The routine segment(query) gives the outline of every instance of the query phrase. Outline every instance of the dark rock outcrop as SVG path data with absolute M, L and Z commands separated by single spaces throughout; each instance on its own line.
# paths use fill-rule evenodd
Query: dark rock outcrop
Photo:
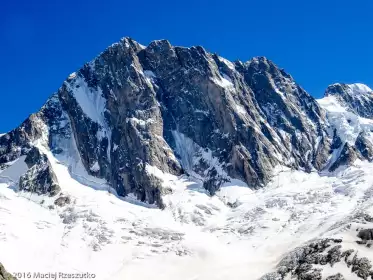
M 373 240 L 373 229 L 363 229 L 359 231 L 358 236 L 361 239 L 366 241 L 371 240 Z
M 341 138 L 338 136 L 337 131 L 335 128 L 333 131 L 333 138 L 331 148 L 332 150 L 336 150 L 340 148 L 343 144 Z
M 31 148 L 31 144 L 34 140 L 42 137 L 43 133 L 43 129 L 38 119 L 39 119 L 38 114 L 32 114 L 29 118 L 22 123 L 19 127 L 4 135 L 0 139 L 0 165 L 14 160 L 23 155 L 26 155 Z
M 276 272 L 269 273 L 261 278 L 261 280 L 283 279 L 290 274 L 292 279 L 305 280 L 322 279 L 322 272 L 324 267 L 329 266 L 333 267 L 337 263 L 341 263 L 343 265 L 358 277 L 365 280 L 373 274 L 371 261 L 364 257 L 359 258 L 356 252 L 352 249 L 343 251 L 341 246 L 342 240 L 340 239 L 322 239 L 317 241 L 313 242 L 306 246 L 298 248 L 280 261 Z M 342 272 L 327 277 L 328 280 L 340 280 L 349 279 L 343 275 Z
M 9 273 L 5 270 L 4 266 L 0 263 L 0 280 L 16 280 L 18 279 L 14 277 Z
M 359 152 L 362 158 L 364 158 L 370 161 L 373 159 L 373 144 L 367 138 L 364 132 L 361 132 L 358 136 L 355 142 L 355 146 L 356 148 Z
M 33 147 L 28 153 L 26 157 L 25 161 L 29 168 L 26 173 L 21 176 L 19 182 L 19 189 L 22 191 L 26 191 L 43 195 L 47 194 L 50 196 L 54 196 L 60 191 L 60 187 L 57 180 L 56 176 L 52 168 L 46 155 L 40 153 L 39 148 Z
M 334 162 L 331 166 L 330 165 L 329 171 L 333 172 L 334 171 L 339 167 L 344 166 L 348 166 L 352 164 L 358 157 L 358 154 L 355 147 L 353 146 L 351 146 L 346 142 L 340 152 L 337 159 Z
M 327 277 L 326 280 L 345 280 L 345 279 L 342 274 L 338 273 L 337 274 L 330 276 Z
M 71 200 L 69 196 L 63 196 L 63 195 L 59 197 L 54 201 L 54 204 L 60 207 L 63 207 L 71 203 Z

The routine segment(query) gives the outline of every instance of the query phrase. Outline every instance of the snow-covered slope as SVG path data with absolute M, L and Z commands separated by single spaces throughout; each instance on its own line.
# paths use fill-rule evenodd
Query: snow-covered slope
M 368 110 L 362 106 L 361 100 L 369 101 L 373 99 L 373 92 L 367 86 L 360 84 L 344 85 L 346 84 L 335 84 L 328 87 L 324 97 L 317 101 L 326 112 L 328 121 L 330 125 L 329 130 L 329 134 L 334 136 L 334 150 L 332 154 L 332 158 L 343 158 L 343 154 L 346 154 L 345 163 L 353 161 L 357 157 L 368 160 L 372 160 L 373 142 L 373 120 L 370 116 Z M 335 162 L 335 159 L 329 162 Z M 373 106 L 373 102 L 372 104 L 368 106 Z
M 359 162 L 333 177 L 281 168 L 267 188 L 256 191 L 251 190 L 238 181 L 224 187 L 214 197 L 207 194 L 200 181 L 185 177 L 178 177 L 159 173 L 175 192 L 165 197 L 166 209 L 162 210 L 138 202 L 130 197 L 123 199 L 106 189 L 95 189 L 94 183 L 83 185 L 72 178 L 66 166 L 48 153 L 49 159 L 61 185 L 63 196 L 70 197 L 71 203 L 63 207 L 51 207 L 52 201 L 33 194 L 14 191 L 15 185 L 9 182 L 0 184 L 0 219 L 1 223 L 0 258 L 9 271 L 45 272 L 94 273 L 97 279 L 188 279 L 257 279 L 275 269 L 280 260 L 289 252 L 313 239 L 326 238 L 343 238 L 343 248 L 359 250 L 358 256 L 372 259 L 373 255 L 369 248 L 355 243 L 357 239 L 355 228 L 370 227 L 371 223 L 363 225 L 357 215 L 362 213 L 373 216 L 371 163 Z M 350 269 L 326 266 L 324 274 L 338 272 L 344 273 Z M 354 274 L 348 271 L 347 277 Z
M 128 38 L 124 38 L 70 76 L 41 109 L 18 127 L 0 137 L 0 260 L 10 272 L 55 272 L 96 274 L 96 279 L 179 279 L 183 280 L 252 279 L 342 279 L 337 273 L 343 274 L 345 279 L 366 278 L 372 273 L 370 243 L 370 230 L 373 226 L 372 175 L 373 161 L 373 121 L 370 114 L 371 91 L 365 86 L 336 84 L 329 87 L 324 98 L 317 101 L 300 87 L 291 76 L 263 56 L 246 62 L 230 62 L 197 46 L 190 48 L 174 47 L 166 40 L 154 41 L 147 48 Z
M 373 117 L 373 110 L 372 106 L 373 102 L 373 91 L 367 86 L 363 84 L 358 83 L 352 84 L 348 84 L 338 83 L 329 86 L 326 90 L 325 97 L 329 97 L 333 96 L 341 104 L 345 107 L 350 111 L 353 112 L 362 117 L 371 118 Z
M 373 119 L 365 118 L 358 115 L 350 111 L 348 107 L 343 105 L 335 96 L 327 96 L 317 101 L 326 110 L 328 115 L 328 119 L 333 129 L 337 129 L 337 133 L 343 142 L 347 142 L 352 145 L 354 144 L 359 134 L 363 132 L 369 135 L 369 139 L 373 140 L 372 136 L 373 128 Z

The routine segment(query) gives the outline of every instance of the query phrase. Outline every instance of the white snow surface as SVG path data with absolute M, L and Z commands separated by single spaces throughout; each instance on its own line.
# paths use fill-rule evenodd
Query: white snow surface
M 104 113 L 106 106 L 106 99 L 102 96 L 102 91 L 99 87 L 98 90 L 92 90 L 92 88 L 88 86 L 84 79 L 78 76 L 74 76 L 74 86 L 69 85 L 73 92 L 75 98 L 79 104 L 84 113 L 93 121 L 101 125 L 105 124 Z
M 98 280 L 135 279 L 178 279 L 182 280 L 255 279 L 274 269 L 283 254 L 313 238 L 337 234 L 331 228 L 355 212 L 370 209 L 373 204 L 369 197 L 373 190 L 372 164 L 361 162 L 340 172 L 336 177 L 321 176 L 316 173 L 307 174 L 303 172 L 277 168 L 276 175 L 268 187 L 257 191 L 250 190 L 245 184 L 237 180 L 223 186 L 216 196 L 210 197 L 203 188 L 200 180 L 170 175 L 150 165 L 145 166 L 148 172 L 162 179 L 164 185 L 173 191 L 163 198 L 167 209 L 161 210 L 138 201 L 134 197 L 120 198 L 106 185 L 98 185 L 95 179 L 73 167 L 78 174 L 72 175 L 65 163 L 40 146 L 47 155 L 57 175 L 63 194 L 71 196 L 72 204 L 62 208 L 48 209 L 47 204 L 35 203 L 41 200 L 35 195 L 17 192 L 15 186 L 17 177 L 25 171 L 21 158 L 3 172 L 11 173 L 14 181 L 0 181 L 0 259 L 9 271 L 44 272 L 86 272 L 95 273 Z M 78 176 L 86 177 L 83 184 L 74 179 Z M 183 160 L 190 160 L 187 149 Z M 179 134 L 182 142 L 189 142 Z
M 352 92 L 353 93 L 359 95 L 368 93 L 372 94 L 372 89 L 370 89 L 367 85 L 359 83 L 356 83 L 352 84 L 348 84 L 349 87 Z
M 218 56 L 218 59 L 229 67 L 231 70 L 235 70 L 235 67 L 233 63 L 226 59 L 222 57 Z
M 231 91 L 234 90 L 234 85 L 230 77 L 227 75 L 223 73 L 222 72 L 221 77 L 217 78 L 214 78 L 213 81 L 215 83 L 221 87 L 224 88 L 231 90 Z
M 330 124 L 332 125 L 332 129 L 336 128 L 339 136 L 343 142 L 347 142 L 352 145 L 354 144 L 356 139 L 360 132 L 365 131 L 372 142 L 373 138 L 373 120 L 361 117 L 348 110 L 345 106 L 341 104 L 335 96 L 331 95 L 318 100 L 318 103 L 326 110 L 328 119 Z M 332 136 L 333 135 L 331 130 L 330 132 Z
M 12 162 L 5 164 L 9 166 L 9 167 L 3 170 L 0 170 L 0 182 L 6 182 L 11 183 L 16 182 L 18 181 L 20 176 L 25 173 L 28 169 L 27 165 L 24 160 L 25 160 L 26 156 L 21 156 L 21 157 Z
M 156 76 L 153 71 L 149 70 L 144 70 L 144 75 L 147 77 L 152 78 L 156 78 Z
M 94 172 L 98 172 L 100 169 L 99 163 L 97 161 L 91 166 L 90 170 Z
M 246 113 L 247 115 L 246 110 L 243 106 L 236 104 L 236 105 L 235 107 L 237 112 L 242 115 L 246 115 Z

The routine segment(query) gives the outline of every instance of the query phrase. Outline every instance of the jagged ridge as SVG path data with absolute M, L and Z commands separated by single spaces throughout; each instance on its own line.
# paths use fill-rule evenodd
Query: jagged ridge
M 0 164 L 5 164 L 23 155 L 28 155 L 33 147 L 40 145 L 47 147 L 56 155 L 67 157 L 77 154 L 85 169 L 90 175 L 107 180 L 120 196 L 125 196 L 133 192 L 138 199 L 163 206 L 161 196 L 169 191 L 163 187 L 159 172 L 180 175 L 185 173 L 203 180 L 205 188 L 212 194 L 223 184 L 233 178 L 241 180 L 254 189 L 264 186 L 270 179 L 273 168 L 279 164 L 306 171 L 319 170 L 331 165 L 330 155 L 333 151 L 333 136 L 329 131 L 325 112 L 311 96 L 295 83 L 291 76 L 264 57 L 255 58 L 245 63 L 239 61 L 232 63 L 215 54 L 209 53 L 200 46 L 188 48 L 171 46 L 167 40 L 152 41 L 146 48 L 129 38 L 123 38 L 120 42 L 112 45 L 91 62 L 86 64 L 77 72 L 70 75 L 57 92 L 48 101 L 41 111 L 33 115 L 18 128 L 0 138 Z M 53 172 L 44 160 L 48 184 L 54 184 L 58 188 Z M 23 181 L 38 185 L 41 180 L 30 180 L 24 177 Z M 42 189 L 36 186 L 28 189 Z M 43 191 L 50 186 L 43 186 Z

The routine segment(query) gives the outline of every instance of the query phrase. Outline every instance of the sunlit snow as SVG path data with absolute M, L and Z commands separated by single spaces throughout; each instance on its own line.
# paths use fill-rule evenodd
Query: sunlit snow
M 67 167 L 47 153 L 65 195 L 70 195 L 74 203 L 64 208 L 48 209 L 46 205 L 33 203 L 33 195 L 16 192 L 12 182 L 0 183 L 0 219 L 2 223 L 0 230 L 0 258 L 10 271 L 46 271 L 89 272 L 97 274 L 97 279 L 127 279 L 136 275 L 136 279 L 233 279 L 256 279 L 274 268 L 282 254 L 310 239 L 331 234 L 330 228 L 354 212 L 371 207 L 373 203 L 366 196 L 373 191 L 371 184 L 373 177 L 371 164 L 360 162 L 342 172 L 335 177 L 321 176 L 316 173 L 311 174 L 280 168 L 267 188 L 256 191 L 251 190 L 238 180 L 225 185 L 213 198 L 207 194 L 198 179 L 168 175 L 151 166 L 146 167 L 149 172 L 161 178 L 174 190 L 163 198 L 167 208 L 163 211 L 137 202 L 134 198 L 122 199 L 117 197 L 110 188 L 99 190 L 92 184 L 82 185 L 72 178 Z
M 372 163 L 356 161 L 353 166 L 340 168 L 334 174 L 297 171 L 278 166 L 270 183 L 264 189 L 252 190 L 240 180 L 232 180 L 224 184 L 214 197 L 202 187 L 202 178 L 193 172 L 188 176 L 179 177 L 166 173 L 154 166 L 146 164 L 145 171 L 161 180 L 165 191 L 163 196 L 164 210 L 139 201 L 132 194 L 122 199 L 104 180 L 90 176 L 83 166 L 72 141 L 65 144 L 67 152 L 55 156 L 39 142 L 37 147 L 47 155 L 62 190 L 62 194 L 71 198 L 71 204 L 63 207 L 54 206 L 52 198 L 17 191 L 18 178 L 27 170 L 24 156 L 8 164 L 0 173 L 0 259 L 9 271 L 42 272 L 83 272 L 95 273 L 98 280 L 148 279 L 177 280 L 239 280 L 256 279 L 273 270 L 284 255 L 299 246 L 315 238 L 327 237 L 344 238 L 343 249 L 358 249 L 360 255 L 373 259 L 373 251 L 356 246 L 355 239 L 356 225 L 352 224 L 351 231 L 346 231 L 344 226 L 351 221 L 351 215 L 362 212 L 373 215 L 373 185 Z M 342 141 L 354 141 L 360 129 L 367 130 L 373 129 L 372 121 L 358 117 L 347 111 L 333 98 L 327 97 L 318 101 L 328 112 L 328 118 L 342 136 Z M 212 156 L 212 152 L 199 146 L 179 131 L 173 131 L 176 151 L 184 168 L 190 170 L 202 159 L 224 177 L 228 177 L 218 160 Z M 339 264 L 323 269 L 324 278 L 339 271 L 354 280 L 355 275 Z M 95 121 L 102 122 L 102 106 L 84 107 L 87 115 Z M 82 89 L 80 103 L 92 102 L 90 94 Z M 140 121 L 133 118 L 127 120 L 139 125 L 146 125 L 146 121 Z M 91 171 L 99 171 L 99 165 L 96 161 L 91 167 Z M 218 81 L 226 86 L 232 81 L 227 80 Z
M 318 100 L 318 103 L 326 110 L 328 119 L 333 128 L 337 129 L 338 135 L 343 142 L 348 142 L 353 145 L 359 133 L 363 131 L 370 135 L 373 130 L 373 120 L 361 117 L 351 112 L 345 107 L 341 104 L 335 96 L 331 95 Z M 370 137 L 373 139 L 373 136 Z

